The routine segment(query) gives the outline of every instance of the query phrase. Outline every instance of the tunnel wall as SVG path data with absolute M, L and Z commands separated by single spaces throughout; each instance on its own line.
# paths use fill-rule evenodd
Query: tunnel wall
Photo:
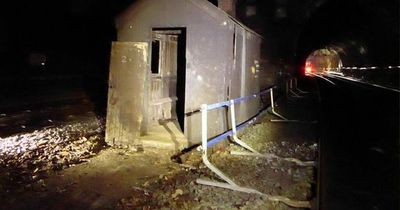
M 386 66 L 399 64 L 399 16 L 398 11 L 400 2 L 396 1 L 351 1 L 337 0 L 339 1 L 328 1 L 312 14 L 309 20 L 304 26 L 298 41 L 296 52 L 296 62 L 299 67 L 303 66 L 308 55 L 313 51 L 322 48 L 328 47 L 338 51 L 344 66 Z

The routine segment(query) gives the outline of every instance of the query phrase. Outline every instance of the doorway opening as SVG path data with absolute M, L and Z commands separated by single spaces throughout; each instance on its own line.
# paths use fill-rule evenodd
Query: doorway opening
M 185 89 L 186 67 L 186 28 L 153 28 L 152 32 L 151 77 L 150 103 L 149 112 L 149 124 L 157 124 L 162 121 L 173 120 L 177 120 L 182 131 L 184 131 L 185 103 Z

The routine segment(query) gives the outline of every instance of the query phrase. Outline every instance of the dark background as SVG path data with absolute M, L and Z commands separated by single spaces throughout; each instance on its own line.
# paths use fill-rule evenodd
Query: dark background
M 111 42 L 116 40 L 114 18 L 134 0 L 77 0 L 61 1 L 37 0 L 25 1 L 2 2 L 0 8 L 0 93 L 2 97 L 0 101 L 0 114 L 14 116 L 27 109 L 32 110 L 32 114 L 24 113 L 22 123 L 32 129 L 40 126 L 42 121 L 48 124 L 48 120 L 41 110 L 47 110 L 49 116 L 54 117 L 54 112 L 47 107 L 59 105 L 60 121 L 71 112 L 78 115 L 85 111 L 90 110 L 93 103 L 100 116 L 104 116 L 106 104 L 108 73 Z M 264 36 L 262 47 L 262 63 L 267 71 L 274 70 L 273 66 L 295 74 L 301 71 L 304 61 L 311 52 L 321 48 L 330 47 L 338 51 L 345 66 L 399 66 L 399 0 L 237 0 L 237 18 L 259 33 Z M 321 161 L 325 163 L 322 176 L 322 204 L 331 202 L 338 203 L 329 196 L 342 195 L 345 201 L 366 210 L 353 199 L 355 188 L 361 198 L 370 202 L 360 204 L 379 207 L 397 206 L 398 188 L 398 118 L 398 96 L 388 96 L 376 90 L 343 86 L 341 90 L 321 85 L 322 98 L 322 123 L 326 131 L 322 133 Z M 0 122 L 0 131 L 22 132 L 16 118 L 10 117 L 6 123 Z M 385 155 L 375 153 L 370 147 L 374 148 L 382 142 Z M 382 108 L 377 110 L 375 104 L 381 101 L 383 96 L 388 101 L 378 104 Z M 385 73 L 380 67 L 374 76 L 379 77 Z M 326 187 L 328 182 L 332 186 L 346 187 L 339 189 Z M 335 164 L 350 161 L 341 168 Z M 365 192 L 371 192 L 363 197 L 358 192 Z M 388 118 L 390 123 L 380 123 Z M 346 132 L 335 132 L 341 128 Z M 69 109 L 62 108 L 67 105 L 71 105 Z M 367 150 L 362 147 L 359 143 L 363 143 Z M 38 119 L 26 120 L 37 116 Z M 379 185 L 382 179 L 385 185 Z M 357 165 L 361 162 L 364 166 Z
M 15 1 L 11 3 L 2 3 L 0 14 L 0 50 L 1 94 L 16 97 L 27 91 L 33 94 L 41 94 L 47 89 L 64 89 L 81 87 L 88 91 L 94 98 L 100 98 L 104 101 L 108 76 L 110 46 L 112 41 L 117 38 L 113 18 L 135 0 L 81 0 L 59 1 L 39 0 L 37 1 Z M 316 49 L 328 46 L 339 48 L 345 66 L 369 66 L 373 65 L 384 66 L 399 64 L 399 2 L 395 0 L 298 0 L 294 1 L 284 0 L 237 0 L 237 18 L 264 36 L 262 53 L 264 61 L 272 65 L 291 64 L 293 72 L 300 69 L 309 53 Z M 40 55 L 46 58 L 44 66 L 31 61 L 33 55 Z M 256 7 L 255 15 L 245 15 L 248 7 Z

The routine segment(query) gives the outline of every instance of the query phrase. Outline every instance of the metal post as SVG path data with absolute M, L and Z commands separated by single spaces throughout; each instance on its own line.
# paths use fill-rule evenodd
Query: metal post
M 289 98 L 289 82 L 287 79 L 285 83 L 286 89 L 285 87 L 286 98 Z
M 294 123 L 317 123 L 317 121 L 311 121 L 311 122 L 296 120 L 290 120 L 284 117 L 280 114 L 275 111 L 274 97 L 273 94 L 273 88 L 272 88 L 270 93 L 271 103 L 271 113 L 276 116 L 280 118 L 281 119 L 272 119 L 269 121 L 273 122 L 277 122 Z
M 232 133 L 233 141 L 240 145 L 241 146 L 252 152 L 256 154 L 260 154 L 260 153 L 248 145 L 244 142 L 240 140 L 237 136 L 236 122 L 235 115 L 235 104 L 234 100 L 230 100 L 231 119 Z
M 286 120 L 288 119 L 284 117 L 275 111 L 275 106 L 274 102 L 275 104 L 274 100 L 273 87 L 270 91 L 271 108 L 271 110 L 272 114 L 282 119 L 282 120 Z
M 230 100 L 230 104 L 231 120 L 232 130 L 233 136 L 236 136 L 237 131 L 236 126 L 235 111 L 235 105 L 234 100 Z
M 273 90 L 272 88 L 270 92 L 270 95 L 271 107 L 273 111 L 275 108 L 274 100 L 273 95 Z
M 202 125 L 202 153 L 203 151 L 202 157 L 203 163 L 212 171 L 225 181 L 231 185 L 237 188 L 237 184 L 221 171 L 211 163 L 208 159 L 208 152 L 207 154 L 208 147 L 207 143 L 208 143 L 207 123 L 207 116 L 208 108 L 207 104 L 203 104 L 201 105 Z M 200 178 L 196 181 L 199 182 Z
M 296 85 L 298 85 L 297 80 L 297 78 L 293 78 L 294 82 L 294 87 L 296 88 L 293 88 L 297 90 L 298 86 Z
M 207 139 L 208 134 L 207 123 L 207 112 L 208 112 L 207 108 L 207 104 L 202 104 L 201 107 L 201 112 L 202 120 L 201 118 L 202 132 L 202 139 L 203 155 L 204 153 L 207 157 Z
M 303 97 L 299 95 L 293 91 L 293 78 L 289 80 L 290 84 L 289 92 L 290 90 L 290 93 L 294 96 L 292 97 L 301 98 Z
M 202 157 L 203 163 L 213 172 L 218 175 L 221 179 L 225 181 L 226 183 L 219 182 L 200 179 L 196 179 L 196 182 L 199 184 L 207 185 L 211 186 L 222 187 L 233 190 L 238 191 L 249 193 L 254 193 L 264 195 L 264 194 L 254 189 L 245 187 L 242 187 L 238 185 L 231 179 L 221 171 L 209 161 L 207 154 L 208 147 L 207 118 L 208 107 L 206 103 L 201 105 L 202 131 L 202 153 L 203 151 Z M 233 104 L 233 101 L 230 102 Z M 236 131 L 236 127 L 235 125 L 235 129 Z
M 306 94 L 310 92 L 304 91 L 298 88 L 298 82 L 297 78 L 294 78 L 295 84 L 295 89 L 301 93 L 304 94 Z

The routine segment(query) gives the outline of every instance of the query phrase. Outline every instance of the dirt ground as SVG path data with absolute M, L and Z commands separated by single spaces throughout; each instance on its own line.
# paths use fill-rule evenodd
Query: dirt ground
M 201 162 L 201 153 L 195 150 L 181 157 L 182 163 L 174 170 L 169 172 L 158 179 L 146 183 L 138 187 L 130 197 L 124 199 L 118 204 L 117 209 L 296 209 L 279 202 L 271 202 L 266 197 L 255 194 L 249 194 L 216 187 L 200 185 L 195 182 L 197 178 L 220 181 L 221 180 Z M 231 151 L 244 151 L 244 149 L 231 143 L 225 151 L 218 151 L 211 155 L 210 161 L 241 186 L 249 187 L 270 195 L 280 195 L 295 200 L 303 201 L 308 200 L 312 203 L 315 196 L 315 168 L 308 166 L 300 166 L 291 162 L 276 158 L 267 159 L 258 157 L 232 155 Z M 315 142 L 308 140 L 316 138 L 311 137 L 314 129 L 312 125 L 270 124 L 269 116 L 265 116 L 261 122 L 243 131 L 240 136 L 243 141 L 262 153 L 274 154 L 283 157 L 292 157 L 301 160 L 315 160 L 317 146 Z M 291 139 L 296 135 L 303 133 L 302 139 Z M 284 139 L 278 140 L 277 136 Z
M 221 188 L 196 184 L 196 178 L 222 181 L 202 163 L 200 150 L 195 148 L 175 158 L 170 159 L 174 154 L 170 151 L 144 147 L 144 151 L 131 151 L 115 148 L 110 148 L 104 145 L 104 120 L 94 117 L 25 134 L 21 134 L 1 139 L 0 158 L 1 209 L 296 209 L 279 202 L 272 202 L 264 195 L 239 192 Z M 239 136 L 245 142 L 261 153 L 274 154 L 269 158 L 235 155 L 230 152 L 245 152 L 243 148 L 231 143 L 223 150 L 219 150 L 210 155 L 210 161 L 234 180 L 237 184 L 255 189 L 267 195 L 280 195 L 294 200 L 313 201 L 315 197 L 315 167 L 300 165 L 282 158 L 295 158 L 303 161 L 316 159 L 317 144 L 315 124 L 304 124 L 271 123 L 271 114 L 265 114 L 260 121 L 242 131 Z M 290 113 L 291 106 L 288 102 L 288 107 L 279 107 L 293 118 L 302 116 Z

